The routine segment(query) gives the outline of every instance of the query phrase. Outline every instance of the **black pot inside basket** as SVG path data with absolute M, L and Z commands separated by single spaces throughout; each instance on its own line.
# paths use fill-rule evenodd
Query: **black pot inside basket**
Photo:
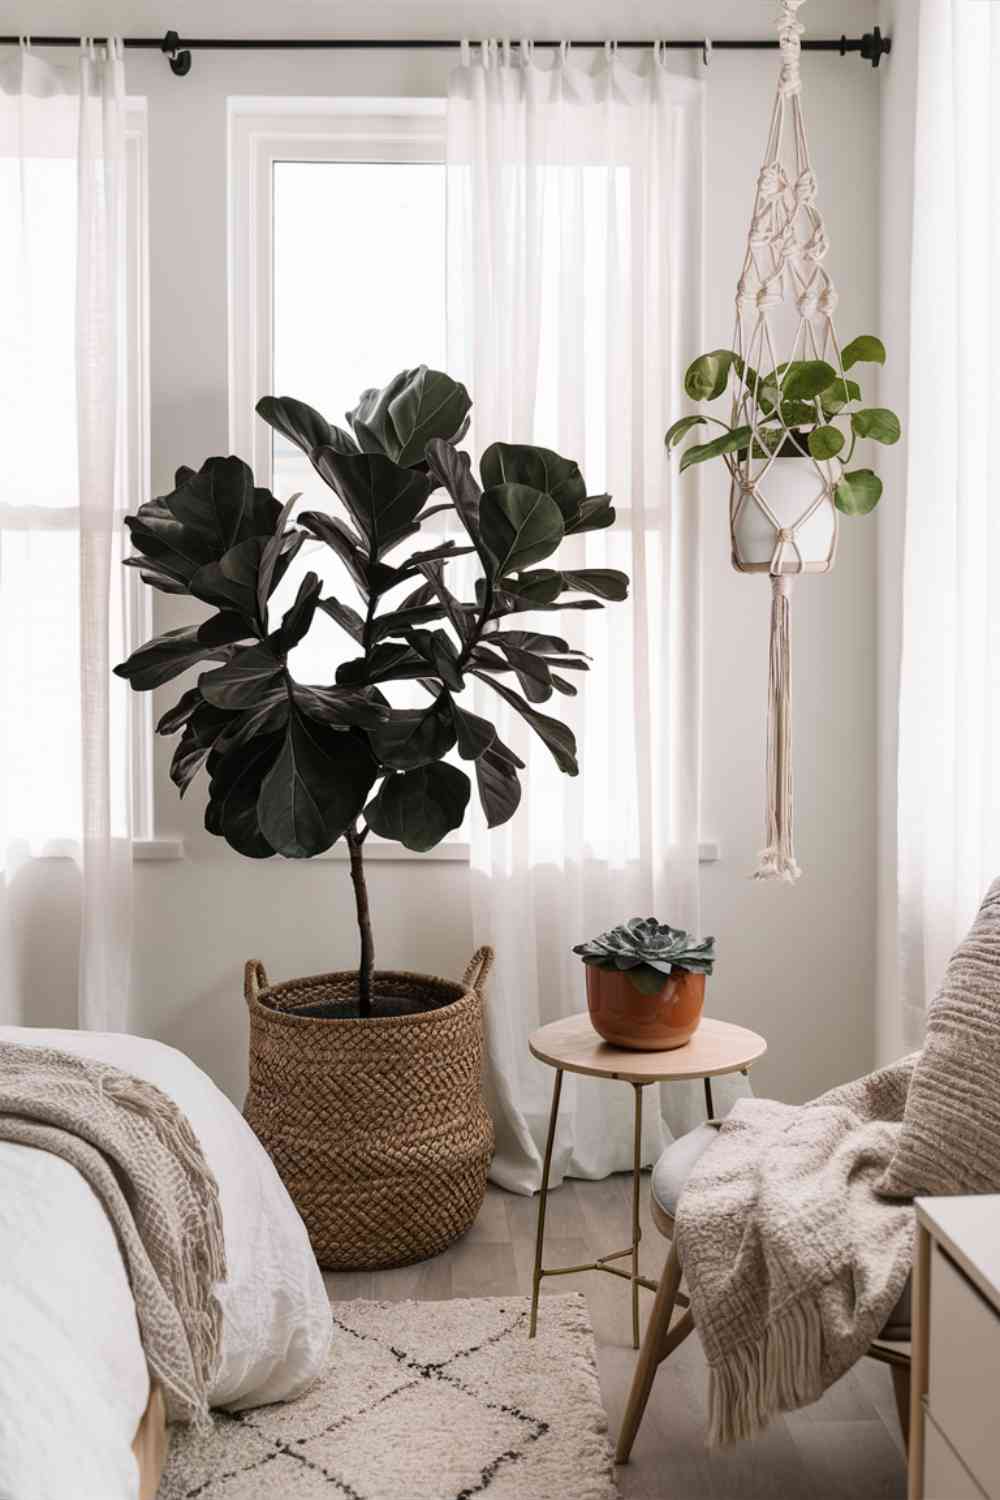
M 371 1019 L 394 1017 L 425 1013 L 454 1003 L 454 997 L 444 996 L 424 999 L 413 995 L 388 995 L 375 993 L 372 997 Z M 284 1014 L 315 1019 L 360 1019 L 358 997 L 350 997 L 333 1000 L 323 1000 L 281 1009 Z

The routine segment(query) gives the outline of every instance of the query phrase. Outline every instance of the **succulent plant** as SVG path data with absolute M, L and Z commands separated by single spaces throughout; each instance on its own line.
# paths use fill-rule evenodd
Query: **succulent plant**
M 641 993 L 651 995 L 661 989 L 665 979 L 675 968 L 705 975 L 711 974 L 715 958 L 714 936 L 700 941 L 691 939 L 687 932 L 657 922 L 655 918 L 636 917 L 595 938 L 575 946 L 573 950 L 587 964 L 610 970 L 627 972 L 630 980 Z

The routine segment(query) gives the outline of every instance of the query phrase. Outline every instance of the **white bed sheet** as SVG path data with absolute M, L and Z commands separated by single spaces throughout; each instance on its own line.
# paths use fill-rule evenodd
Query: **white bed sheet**
M 0 1500 L 137 1500 L 137 1470 L 130 1446 L 150 1393 L 128 1278 L 111 1228 L 95 1195 L 79 1173 L 60 1159 L 32 1148 L 0 1142 Z M 241 1116 L 207 1076 L 182 1054 L 157 1042 L 124 1035 L 0 1027 L 0 1041 L 52 1047 L 111 1063 L 160 1086 L 187 1115 L 219 1184 L 229 1275 L 218 1292 L 223 1311 L 223 1355 L 210 1398 L 213 1405 L 238 1409 L 293 1397 L 306 1389 L 325 1366 L 331 1330 L 328 1300 L 304 1227 L 269 1159 Z

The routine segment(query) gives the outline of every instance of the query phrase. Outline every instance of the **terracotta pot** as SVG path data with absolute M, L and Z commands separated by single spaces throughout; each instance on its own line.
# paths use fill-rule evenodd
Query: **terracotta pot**
M 633 985 L 626 972 L 608 970 L 588 964 L 586 968 L 588 1006 L 591 1022 L 600 1036 L 612 1045 L 628 1049 L 651 1051 L 669 1050 L 685 1045 L 700 1023 L 704 1003 L 705 975 L 677 969 L 665 979 L 661 990 L 651 995 L 643 994 Z

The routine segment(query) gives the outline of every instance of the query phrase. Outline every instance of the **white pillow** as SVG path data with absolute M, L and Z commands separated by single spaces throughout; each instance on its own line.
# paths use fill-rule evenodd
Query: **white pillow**
M 222 1359 L 209 1399 L 212 1405 L 240 1409 L 293 1398 L 303 1392 L 325 1367 L 332 1327 L 327 1295 L 304 1225 L 268 1156 L 240 1114 L 203 1071 L 177 1050 L 158 1042 L 129 1035 L 0 1026 L 0 1041 L 56 1048 L 79 1056 L 103 1061 L 155 1084 L 171 1097 L 187 1116 L 219 1185 L 229 1277 L 217 1290 L 223 1313 Z

